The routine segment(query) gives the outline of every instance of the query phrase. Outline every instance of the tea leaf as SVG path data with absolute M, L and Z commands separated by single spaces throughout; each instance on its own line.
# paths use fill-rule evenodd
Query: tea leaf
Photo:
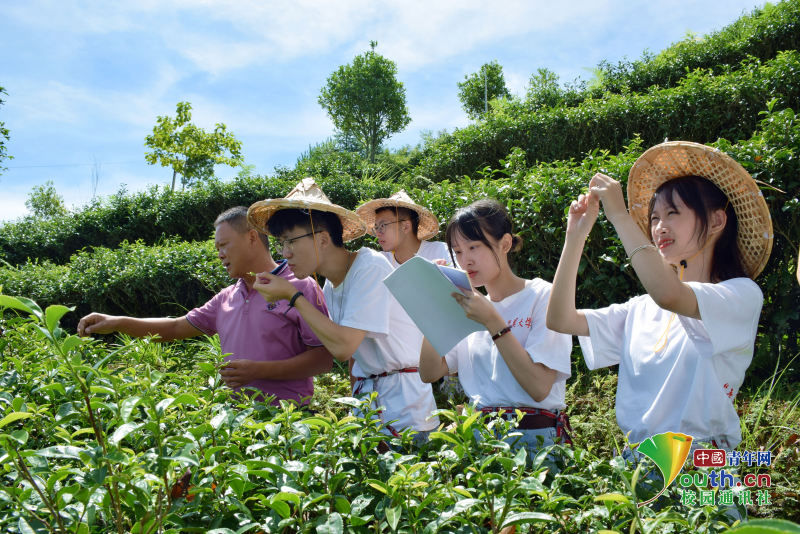
M 0 419 L 0 429 L 11 423 L 20 420 L 29 418 L 33 416 L 33 413 L 25 412 L 14 412 Z
M 126 423 L 117 428 L 109 440 L 109 443 L 113 445 L 118 445 L 120 441 L 132 432 L 144 426 L 144 423 Z

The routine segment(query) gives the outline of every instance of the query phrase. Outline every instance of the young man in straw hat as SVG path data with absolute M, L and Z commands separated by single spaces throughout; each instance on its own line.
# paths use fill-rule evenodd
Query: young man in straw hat
M 415 255 L 443 265 L 452 265 L 453 261 L 444 242 L 427 241 L 439 233 L 439 221 L 431 211 L 415 203 L 403 189 L 389 197 L 371 200 L 361 205 L 356 212 L 366 224 L 367 232 L 376 237 L 383 251 L 393 268 L 397 268 Z M 463 397 L 463 391 L 456 372 L 442 377 L 439 387 L 448 397 L 455 398 Z
M 332 203 L 312 178 L 306 178 L 284 198 L 257 202 L 250 207 L 248 217 L 252 227 L 267 231 L 278 239 L 282 252 L 297 276 L 306 277 L 318 273 L 326 278 L 323 290 L 328 306 L 328 316 L 320 312 L 307 297 L 281 279 L 270 274 L 260 274 L 254 287 L 270 302 L 287 301 L 291 307 L 296 308 L 335 358 L 341 361 L 352 361 L 358 364 L 353 370 L 353 394 L 357 396 L 375 391 L 388 432 L 394 435 L 408 427 L 424 435 L 438 426 L 438 419 L 429 415 L 436 408 L 430 385 L 422 382 L 416 369 L 423 336 L 383 283 L 383 279 L 392 272 L 392 267 L 381 253 L 368 248 L 353 252 L 344 248 L 344 243 L 365 234 L 365 224 L 355 213 Z
M 371 200 L 357 208 L 356 212 L 366 224 L 368 233 L 376 237 L 387 258 L 394 268 L 416 255 L 432 261 L 444 260 L 446 265 L 452 262 L 445 243 L 427 240 L 439 234 L 439 223 L 434 214 L 427 209 L 413 202 L 403 189 L 390 197 Z
M 215 221 L 215 244 L 219 258 L 231 278 L 238 280 L 233 285 L 226 287 L 205 304 L 178 318 L 137 318 L 93 313 L 82 318 L 78 326 L 79 335 L 102 334 L 121 332 L 135 337 L 158 336 L 161 342 L 203 335 L 219 334 L 222 352 L 231 354 L 225 358 L 229 364 L 220 371 L 225 384 L 234 389 L 256 388 L 266 395 L 275 396 L 274 403 L 282 399 L 307 403 L 313 393 L 313 376 L 332 369 L 331 355 L 296 311 L 289 308 L 287 303 L 270 304 L 252 287 L 255 279 L 249 272 L 268 271 L 308 297 L 310 303 L 323 313 L 327 310 L 317 298 L 321 290 L 313 279 L 298 280 L 284 262 L 276 263 L 269 252 L 268 239 L 247 225 L 247 208 L 239 206 L 225 211 Z
M 716 448 L 732 449 L 741 442 L 740 422 L 733 401 L 751 361 L 763 296 L 754 280 L 767 262 L 772 246 L 772 225 L 767 205 L 754 179 L 734 160 L 718 150 L 696 143 L 673 141 L 649 148 L 632 166 L 628 182 L 628 207 L 627 211 L 619 182 L 598 173 L 589 182 L 589 192 L 572 203 L 568 216 L 566 238 L 548 306 L 547 326 L 553 330 L 578 336 L 588 368 L 592 369 L 619 364 L 616 410 L 618 424 L 634 443 L 662 433 L 675 432 L 691 436 L 695 442 L 709 442 Z M 600 204 L 624 246 L 630 262 L 647 293 L 620 304 L 594 310 L 575 309 L 576 277 L 584 243 L 597 217 Z

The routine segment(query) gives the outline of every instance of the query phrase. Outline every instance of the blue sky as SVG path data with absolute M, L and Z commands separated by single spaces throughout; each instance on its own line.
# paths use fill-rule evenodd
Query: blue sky
M 657 52 L 691 32 L 702 35 L 721 28 L 763 3 L 750 0 L 575 0 L 558 3 L 543 0 L 486 2 L 473 0 L 451 1 L 250 1 L 184 0 L 92 1 L 36 0 L 4 3 L 0 23 L 0 85 L 6 89 L 0 119 L 10 131 L 8 169 L 0 175 L 0 220 L 14 219 L 27 213 L 24 203 L 31 188 L 51 179 L 69 207 L 78 207 L 92 199 L 92 171 L 99 173 L 98 195 L 114 194 L 124 183 L 130 192 L 171 181 L 171 169 L 145 164 L 144 137 L 152 131 L 157 115 L 174 115 L 177 101 L 190 101 L 193 107 L 193 122 L 208 130 L 221 121 L 242 141 L 245 160 L 260 174 L 270 174 L 276 165 L 293 165 L 299 154 L 333 134 L 332 124 L 316 100 L 330 72 L 369 48 L 369 40 L 378 40 L 378 52 L 397 62 L 399 79 L 404 83 L 412 121 L 408 128 L 388 141 L 390 147 L 418 144 L 422 131 L 452 130 L 469 123 L 457 99 L 457 84 L 487 61 L 496 60 L 503 66 L 510 92 L 523 95 L 530 75 L 543 66 L 557 73 L 563 81 L 589 77 L 600 60 L 638 59 L 645 49 Z M 232 177 L 237 171 L 224 166 L 217 176 Z

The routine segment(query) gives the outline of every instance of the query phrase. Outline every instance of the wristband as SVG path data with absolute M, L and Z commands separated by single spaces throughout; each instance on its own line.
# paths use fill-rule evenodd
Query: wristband
M 636 253 L 637 253 L 642 250 L 647 248 L 651 248 L 655 249 L 657 248 L 655 245 L 651 244 L 643 244 L 645 245 L 641 245 L 633 250 L 630 255 L 626 258 L 630 261 Z
M 511 327 L 507 326 L 506 326 L 499 331 L 493 335 L 491 337 L 492 341 L 495 341 L 504 335 L 511 331 Z
M 301 291 L 297 291 L 291 298 L 289 301 L 289 307 L 294 307 L 297 299 L 301 296 L 303 296 L 303 292 Z

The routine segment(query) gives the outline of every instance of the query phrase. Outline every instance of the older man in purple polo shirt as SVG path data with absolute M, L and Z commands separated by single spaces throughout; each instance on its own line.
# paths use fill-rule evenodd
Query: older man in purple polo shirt
M 331 370 L 332 357 L 296 310 L 286 300 L 268 304 L 253 287 L 254 277 L 248 273 L 268 271 L 287 280 L 323 313 L 327 313 L 320 288 L 312 278 L 297 280 L 285 260 L 277 264 L 271 256 L 266 236 L 250 228 L 247 222 L 247 207 L 236 207 L 222 213 L 215 222 L 215 243 L 218 255 L 229 275 L 238 281 L 221 291 L 205 304 L 178 318 L 138 318 L 91 313 L 80 320 L 78 330 L 79 335 L 103 334 L 117 331 L 137 337 L 158 336 L 162 342 L 207 334 L 219 334 L 223 353 L 230 353 L 221 374 L 226 384 L 233 389 L 256 388 L 265 394 L 275 396 L 275 402 L 284 399 L 307 403 L 313 392 L 313 376 Z

